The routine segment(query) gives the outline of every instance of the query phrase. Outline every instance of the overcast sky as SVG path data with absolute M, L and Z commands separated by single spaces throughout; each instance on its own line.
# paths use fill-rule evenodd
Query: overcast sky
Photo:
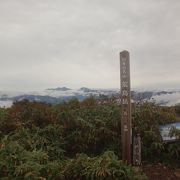
M 131 60 L 131 76 L 132 88 L 143 88 L 147 89 L 166 88 L 180 88 L 180 0 L 0 0 L 0 90 L 38 90 L 52 87 L 65 86 L 72 88 L 78 88 L 84 86 L 91 88 L 119 88 L 119 52 L 125 49 L 130 52 Z

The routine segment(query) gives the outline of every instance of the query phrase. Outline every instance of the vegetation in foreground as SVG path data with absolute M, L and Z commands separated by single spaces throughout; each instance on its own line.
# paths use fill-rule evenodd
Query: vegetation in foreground
M 148 179 L 143 173 L 132 167 L 124 164 L 120 161 L 121 157 L 120 117 L 121 113 L 120 108 L 114 98 L 107 98 L 95 99 L 92 97 L 81 102 L 76 99 L 56 105 L 52 105 L 44 103 L 23 101 L 15 103 L 12 107 L 7 109 L 1 108 L 0 111 L 0 175 L 1 179 L 11 179 L 15 180 L 28 179 L 39 179 L 43 180 L 47 179 L 51 180 L 58 179 L 66 180 L 75 179 L 79 180 L 90 179 L 104 180 L 119 179 Z M 180 164 L 180 141 L 168 143 L 162 141 L 159 130 L 159 125 L 176 121 L 180 121 L 180 106 L 170 107 L 159 107 L 151 103 L 141 103 L 133 106 L 133 130 L 140 132 L 142 139 L 142 160 L 145 162 L 161 162 L 176 165 Z M 175 134 L 180 137 L 180 132 L 175 129 L 171 129 L 171 135 Z

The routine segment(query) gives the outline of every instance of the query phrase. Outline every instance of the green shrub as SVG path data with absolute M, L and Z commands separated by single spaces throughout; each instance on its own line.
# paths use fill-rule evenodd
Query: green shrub
M 136 171 L 133 167 L 123 164 L 121 160 L 120 162 L 113 152 L 109 151 L 108 151 L 103 154 L 103 155 L 91 158 L 84 154 L 81 154 L 77 155 L 76 159 L 69 160 L 66 162 L 66 166 L 64 167 L 62 171 L 66 179 L 78 179 L 82 180 L 86 179 L 97 180 L 112 180 L 110 179 L 119 180 L 133 180 L 146 179 L 148 178 L 144 175 L 143 175 L 141 171 Z

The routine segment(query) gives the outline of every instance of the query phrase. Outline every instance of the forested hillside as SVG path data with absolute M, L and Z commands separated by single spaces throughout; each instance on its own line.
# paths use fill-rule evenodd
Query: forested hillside
M 120 127 L 121 111 L 119 105 L 111 98 L 107 98 L 95 99 L 91 97 L 81 102 L 76 99 L 56 105 L 52 105 L 38 102 L 31 102 L 25 101 L 14 103 L 12 107 L 7 109 L 1 108 L 0 111 L 0 175 L 1 179 L 11 179 L 15 180 L 28 179 L 39 179 L 43 180 L 48 179 L 69 180 L 73 179 L 77 180 L 92 179 L 147 179 L 144 173 L 135 169 L 135 168 L 124 164 L 120 161 L 121 157 Z M 180 165 L 180 141 L 169 143 L 163 142 L 160 135 L 159 126 L 160 125 L 176 121 L 180 121 L 180 106 L 168 107 L 159 107 L 151 103 L 141 103 L 132 105 L 133 127 L 133 132 L 137 131 L 141 134 L 142 140 L 142 159 L 143 163 L 148 163 L 161 162 L 175 166 Z M 180 133 L 177 129 L 172 129 L 171 134 L 175 134 L 180 137 Z

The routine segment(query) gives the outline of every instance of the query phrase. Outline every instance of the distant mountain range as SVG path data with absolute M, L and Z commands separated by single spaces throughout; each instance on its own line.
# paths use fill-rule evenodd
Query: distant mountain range
M 86 87 L 83 87 L 79 89 L 72 89 L 65 87 L 60 87 L 56 88 L 50 88 L 42 91 L 24 92 L 20 92 L 0 91 L 0 106 L 3 107 L 7 107 L 11 106 L 14 101 L 20 101 L 26 99 L 30 101 L 40 101 L 50 103 L 59 103 L 63 101 L 67 101 L 73 98 L 76 98 L 80 100 L 83 100 L 92 95 L 97 97 L 101 95 L 110 96 L 115 95 L 118 99 L 119 95 L 119 90 L 117 89 L 90 89 Z M 165 91 L 155 90 L 150 91 L 142 90 L 136 90 L 132 91 L 132 100 L 134 101 L 143 100 L 154 101 L 156 104 L 161 105 L 168 106 L 172 106 L 180 103 L 180 90 Z

